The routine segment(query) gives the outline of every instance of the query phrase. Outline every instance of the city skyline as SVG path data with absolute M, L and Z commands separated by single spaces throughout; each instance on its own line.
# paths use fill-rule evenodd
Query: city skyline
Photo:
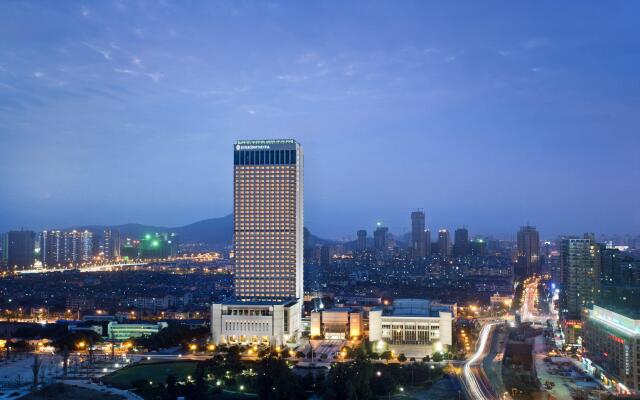
M 4 195 L 0 202 L 0 230 L 65 228 L 78 225 L 137 223 L 178 226 L 231 213 L 230 156 L 225 150 L 235 139 L 293 137 L 307 149 L 306 226 L 323 238 L 355 237 L 356 229 L 372 231 L 379 220 L 395 234 L 411 231 L 409 212 L 424 208 L 429 229 L 468 227 L 471 234 L 488 234 L 513 239 L 519 226 L 532 223 L 544 238 L 587 232 L 636 235 L 640 220 L 637 183 L 640 171 L 634 150 L 638 145 L 636 106 L 637 30 L 631 9 L 593 5 L 580 8 L 579 23 L 572 21 L 576 9 L 549 4 L 501 6 L 498 20 L 492 7 L 472 4 L 428 6 L 417 2 L 401 10 L 390 5 L 355 3 L 338 10 L 330 4 L 305 6 L 264 4 L 257 7 L 217 4 L 195 8 L 149 3 L 70 3 L 54 6 L 26 2 L 1 4 L 0 29 L 5 38 L 0 66 L 0 166 Z M 224 34 L 231 41 L 216 40 Z

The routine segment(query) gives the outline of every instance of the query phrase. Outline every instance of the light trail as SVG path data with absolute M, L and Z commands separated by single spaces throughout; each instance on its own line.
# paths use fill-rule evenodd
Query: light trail
M 474 372 L 472 369 L 476 364 L 480 364 L 484 358 L 487 352 L 487 345 L 489 342 L 490 335 L 492 330 L 498 323 L 488 323 L 482 328 L 478 342 L 478 346 L 474 354 L 463 367 L 463 382 L 471 399 L 491 400 L 496 398 L 487 386 L 480 376 L 482 367 L 477 365 L 478 369 Z
M 96 265 L 79 267 L 77 268 L 55 268 L 51 269 L 43 268 L 20 270 L 14 271 L 18 274 L 35 274 L 70 271 L 91 272 L 108 271 L 117 268 L 139 266 L 144 266 L 148 263 L 120 263 L 118 264 Z

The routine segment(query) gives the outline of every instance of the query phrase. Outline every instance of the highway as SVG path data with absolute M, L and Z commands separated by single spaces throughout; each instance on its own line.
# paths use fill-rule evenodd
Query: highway
M 461 381 L 466 394 L 467 398 L 473 400 L 497 400 L 499 397 L 495 394 L 487 377 L 483 369 L 482 364 L 485 358 L 490 351 L 494 332 L 496 327 L 502 324 L 498 322 L 492 322 L 484 325 L 480 332 L 476 351 L 472 357 L 466 362 L 463 368 Z

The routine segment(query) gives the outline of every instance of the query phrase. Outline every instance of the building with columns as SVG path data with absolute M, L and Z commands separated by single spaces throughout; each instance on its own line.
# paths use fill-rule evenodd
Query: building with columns
M 212 305 L 212 338 L 215 343 L 261 343 L 279 345 L 295 341 L 299 334 L 301 322 L 301 305 L 303 298 L 303 155 L 302 146 L 293 140 L 241 140 L 234 143 L 234 262 L 235 298 L 228 302 Z

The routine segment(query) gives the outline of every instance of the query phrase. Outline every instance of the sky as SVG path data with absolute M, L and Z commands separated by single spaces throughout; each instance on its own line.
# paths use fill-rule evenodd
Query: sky
M 323 1 L 310 2 L 106 1 L 76 2 L 0 1 L 0 231 L 19 228 L 41 229 L 86 224 L 142 223 L 174 227 L 232 212 L 232 142 L 239 139 L 294 138 L 305 148 L 305 225 L 322 237 L 353 238 L 357 229 L 372 230 L 379 220 L 397 234 L 410 230 L 410 211 L 423 208 L 430 229 L 468 227 L 470 233 L 512 238 L 520 225 L 536 224 L 543 237 L 586 232 L 640 234 L 640 23 L 640 2 L 532 2 Z

